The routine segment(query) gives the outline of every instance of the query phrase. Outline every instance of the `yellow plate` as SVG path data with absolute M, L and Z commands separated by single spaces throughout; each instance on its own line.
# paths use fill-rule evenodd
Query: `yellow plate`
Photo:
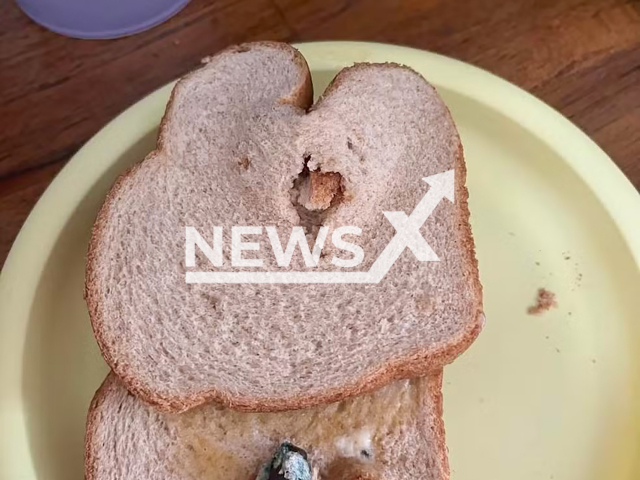
M 467 156 L 473 227 L 485 292 L 487 328 L 467 354 L 445 371 L 445 417 L 454 480 L 621 479 L 640 478 L 640 353 L 640 196 L 610 160 L 592 141 L 558 113 L 514 86 L 470 65 L 421 51 L 377 44 L 333 42 L 300 45 L 311 67 L 318 93 L 341 67 L 359 61 L 403 63 L 412 66 L 438 87 L 458 124 Z M 82 295 L 84 258 L 93 218 L 114 178 L 153 147 L 158 123 L 172 86 L 167 86 L 147 97 L 115 119 L 81 149 L 57 177 L 35 207 L 17 239 L 0 278 L 0 479 L 70 480 L 82 478 L 84 420 L 89 401 L 107 371 L 93 339 Z M 525 313 L 541 286 L 557 294 L 558 308 L 536 317 Z

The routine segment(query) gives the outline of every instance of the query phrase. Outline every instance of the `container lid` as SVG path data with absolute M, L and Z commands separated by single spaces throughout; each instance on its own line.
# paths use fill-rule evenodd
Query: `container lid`
M 35 0 L 17 0 L 18 4 L 28 16 L 41 25 L 57 33 L 75 38 L 96 39 L 109 39 L 134 34 L 158 25 L 180 11 L 190 0 Z

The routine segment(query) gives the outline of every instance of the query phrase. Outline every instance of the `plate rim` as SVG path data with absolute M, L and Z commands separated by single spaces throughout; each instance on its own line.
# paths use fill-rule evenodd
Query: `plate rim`
M 38 280 L 55 241 L 90 189 L 113 164 L 99 161 L 101 155 L 93 153 L 104 147 L 109 152 L 107 157 L 116 158 L 157 126 L 157 119 L 163 114 L 166 104 L 164 100 L 175 81 L 159 88 L 127 108 L 104 126 L 77 151 L 51 182 L 32 209 L 14 241 L 0 274 L 0 343 L 12 343 L 11 348 L 0 348 L 0 384 L 4 385 L 0 398 L 0 430 L 23 425 L 22 388 L 13 388 L 22 378 L 22 357 L 25 347 L 28 312 L 35 293 Z M 296 44 L 305 56 L 313 57 L 314 69 L 322 69 L 322 65 L 345 64 L 345 56 L 358 61 L 379 60 L 384 57 L 408 64 L 430 63 L 438 66 L 428 78 L 432 83 L 472 98 L 517 123 L 556 152 L 594 194 L 620 233 L 640 273 L 640 215 L 640 194 L 609 156 L 579 128 L 555 109 L 521 88 L 479 67 L 442 55 L 409 47 L 370 42 L 325 41 Z M 20 438 L 0 438 L 0 464 L 11 468 L 21 461 L 30 461 L 23 474 L 35 478 L 26 430 L 21 429 Z M 8 451 L 14 452 L 19 447 L 27 457 L 19 459 L 14 455 L 9 456 Z M 51 216 L 49 205 L 55 202 L 59 212 Z M 446 85 L 439 84 L 438 79 L 447 76 Z M 21 355 L 20 359 L 12 364 L 10 360 L 17 354 Z M 115 137 L 119 139 L 115 146 L 108 140 Z M 12 316 L 18 321 L 7 321 Z M 67 185 L 80 185 L 74 189 Z

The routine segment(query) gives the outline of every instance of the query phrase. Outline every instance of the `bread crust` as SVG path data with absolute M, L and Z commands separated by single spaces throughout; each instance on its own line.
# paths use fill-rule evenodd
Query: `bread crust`
M 94 442 L 94 438 L 100 418 L 98 416 L 100 407 L 104 401 L 106 395 L 113 386 L 116 380 L 114 374 L 110 373 L 105 379 L 95 394 L 91 402 L 87 416 L 84 449 L 84 466 L 85 480 L 92 480 L 96 479 L 96 460 L 93 446 Z
M 465 185 L 466 171 L 462 146 L 458 137 L 458 152 L 455 162 L 455 196 L 459 207 L 456 211 L 458 227 L 456 231 L 464 248 L 466 275 L 474 294 L 475 313 L 467 324 L 467 328 L 448 344 L 436 349 L 428 349 L 401 357 L 347 385 L 328 389 L 318 395 L 303 395 L 262 398 L 232 395 L 215 389 L 181 397 L 165 397 L 151 390 L 132 374 L 128 365 L 115 358 L 103 334 L 103 320 L 99 306 L 96 289 L 96 253 L 103 239 L 104 228 L 115 198 L 124 184 L 143 163 L 135 165 L 117 179 L 107 196 L 94 224 L 88 250 L 85 284 L 85 295 L 94 334 L 105 360 L 113 371 L 122 381 L 128 390 L 146 402 L 164 411 L 176 413 L 213 401 L 229 408 L 241 411 L 270 412 L 294 410 L 340 401 L 353 396 L 370 392 L 393 381 L 426 375 L 437 371 L 452 361 L 471 345 L 481 331 L 484 321 L 482 302 L 482 289 L 479 279 L 473 239 L 469 223 L 468 192 Z M 312 109 L 313 92 L 310 72 L 304 57 L 290 45 L 274 42 L 257 42 L 228 48 L 220 53 L 241 52 L 260 46 L 269 46 L 293 52 L 295 61 L 303 74 L 303 81 L 290 97 L 283 98 L 281 102 L 295 105 L 304 110 Z M 146 157 L 143 162 L 162 161 L 165 142 L 165 126 L 174 106 L 175 91 L 194 74 L 189 74 L 178 83 L 172 93 L 164 116 L 161 122 L 157 148 Z M 357 64 L 341 71 L 334 79 L 316 105 L 317 106 L 335 90 L 349 73 L 360 68 L 370 68 L 370 64 Z M 420 75 L 408 67 L 395 64 L 378 64 L 375 68 L 403 68 Z

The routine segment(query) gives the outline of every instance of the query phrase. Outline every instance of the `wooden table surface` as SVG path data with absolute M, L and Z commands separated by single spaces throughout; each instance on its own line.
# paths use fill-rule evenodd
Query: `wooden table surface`
M 640 0 L 538 0 L 534 1 L 464 0 L 193 0 L 180 14 L 157 28 L 128 38 L 108 41 L 81 41 L 58 36 L 32 23 L 11 0 L 0 3 L 0 266 L 4 263 L 8 250 L 34 203 L 69 158 L 110 119 L 151 91 L 195 67 L 201 58 L 230 44 L 259 39 L 270 39 L 291 42 L 318 40 L 364 40 L 402 44 L 438 52 L 478 65 L 515 83 L 557 108 L 590 135 L 614 160 L 636 186 L 640 188 Z

